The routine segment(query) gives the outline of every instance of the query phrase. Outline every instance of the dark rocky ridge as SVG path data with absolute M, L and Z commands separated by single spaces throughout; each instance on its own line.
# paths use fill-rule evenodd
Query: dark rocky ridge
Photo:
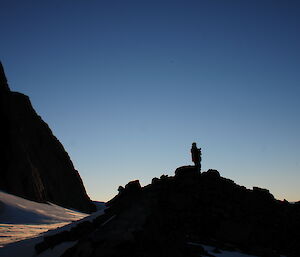
M 69 232 L 65 232 L 49 237 L 45 237 L 44 241 L 36 246 L 37 252 L 41 252 L 62 242 L 80 240 L 75 246 L 67 250 L 62 256 L 67 257 L 159 257 L 186 257 L 207 256 L 203 248 L 195 243 L 202 243 L 215 246 L 219 249 L 233 250 L 238 249 L 250 254 L 267 257 L 279 257 L 281 253 L 289 257 L 300 257 L 300 202 L 293 204 L 283 201 L 276 200 L 268 190 L 254 187 L 252 191 L 236 184 L 232 180 L 221 177 L 218 171 L 210 170 L 201 174 L 192 166 L 179 167 L 175 172 L 175 177 L 161 176 L 160 179 L 154 178 L 151 185 L 141 187 L 138 181 L 132 181 L 124 187 L 119 187 L 119 194 L 109 202 L 104 215 L 99 216 L 91 222 L 85 222 L 76 227 Z
M 73 208 L 85 212 L 91 212 L 95 210 L 95 206 L 88 197 L 78 171 L 74 169 L 72 162 L 61 144 L 53 134 L 47 124 L 36 114 L 27 95 L 10 91 L 3 68 L 0 62 L 0 116 L 1 122 L 0 133 L 1 149 L 0 160 L 0 189 L 13 194 L 32 200 L 42 202 L 49 201 L 68 208 Z

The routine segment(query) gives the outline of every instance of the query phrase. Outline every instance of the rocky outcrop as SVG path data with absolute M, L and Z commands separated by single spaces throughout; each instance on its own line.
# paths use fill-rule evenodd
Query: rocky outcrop
M 209 170 L 200 174 L 193 166 L 185 166 L 177 169 L 175 177 L 162 176 L 152 180 L 152 184 L 144 187 L 140 186 L 138 181 L 130 182 L 125 188 L 121 187 L 117 196 L 107 203 L 107 208 L 104 215 L 99 216 L 88 224 L 82 224 L 79 228 L 69 232 L 65 236 L 61 234 L 48 237 L 35 248 L 40 252 L 62 242 L 79 240 L 78 244 L 64 252 L 63 257 L 149 257 L 177 256 L 183 257 L 210 256 L 201 248 L 201 244 L 208 244 L 216 247 L 216 253 L 218 249 L 229 250 L 239 250 L 256 256 L 275 257 L 282 255 L 293 257 L 300 256 L 299 242 L 300 238 L 300 205 L 277 200 L 267 190 L 256 187 L 252 190 L 236 184 L 231 180 L 221 177 L 217 170 Z M 78 230 L 82 231 L 82 233 L 75 232 Z
M 1 122 L 0 133 L 0 148 L 1 152 L 0 157 L 0 189 L 13 194 L 32 200 L 42 202 L 49 201 L 68 208 L 73 208 L 81 211 L 88 212 L 94 211 L 95 207 L 89 198 L 86 192 L 78 171 L 74 169 L 73 165 L 67 153 L 61 144 L 53 134 L 47 124 L 37 115 L 30 102 L 28 96 L 20 93 L 10 91 L 1 62 L 0 62 L 0 118 Z

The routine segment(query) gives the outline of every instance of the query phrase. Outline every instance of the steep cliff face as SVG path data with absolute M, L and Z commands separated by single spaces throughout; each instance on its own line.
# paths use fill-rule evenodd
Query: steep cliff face
M 61 144 L 53 134 L 47 124 L 36 113 L 32 106 L 28 97 L 20 93 L 10 91 L 7 82 L 1 62 L 0 65 L 0 117 L 1 121 L 0 134 L 0 148 L 1 152 L 0 159 L 0 189 L 5 191 L 28 199 L 42 202 L 49 201 L 65 207 L 77 209 L 86 212 L 90 212 L 96 208 L 89 198 L 86 192 L 78 171 L 74 169 L 72 162 Z

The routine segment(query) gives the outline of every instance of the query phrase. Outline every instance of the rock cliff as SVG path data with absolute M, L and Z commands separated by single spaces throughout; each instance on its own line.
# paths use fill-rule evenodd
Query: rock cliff
M 85 212 L 91 212 L 95 210 L 95 206 L 88 197 L 78 171 L 74 169 L 72 162 L 62 145 L 52 133 L 49 127 L 36 113 L 32 106 L 28 96 L 17 92 L 10 91 L 3 68 L 0 62 L 0 117 L 1 121 L 0 134 L 0 189 L 13 194 L 32 200 L 42 202 L 49 201 L 68 208 L 73 208 Z

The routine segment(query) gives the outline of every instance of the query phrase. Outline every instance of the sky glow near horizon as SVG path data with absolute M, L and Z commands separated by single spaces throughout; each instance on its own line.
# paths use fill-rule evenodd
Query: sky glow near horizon
M 186 1 L 146 1 L 79 1 L 33 1 L 1 0 L 0 5 L 0 25 L 1 31 L 0 58 L 4 66 L 11 90 L 21 92 L 29 96 L 34 107 L 64 146 L 83 180 L 88 193 L 93 200 L 106 201 L 116 195 L 119 184 L 124 186 L 130 180 L 139 179 L 143 185 L 150 183 L 152 178 L 163 174 L 172 175 L 178 166 L 190 164 L 190 148 L 193 141 L 197 142 L 203 153 L 202 169 L 218 169 L 221 175 L 249 188 L 256 186 L 268 188 L 276 198 L 292 201 L 300 200 L 300 138 L 299 134 L 300 128 L 300 32 L 300 3 L 296 1 Z

